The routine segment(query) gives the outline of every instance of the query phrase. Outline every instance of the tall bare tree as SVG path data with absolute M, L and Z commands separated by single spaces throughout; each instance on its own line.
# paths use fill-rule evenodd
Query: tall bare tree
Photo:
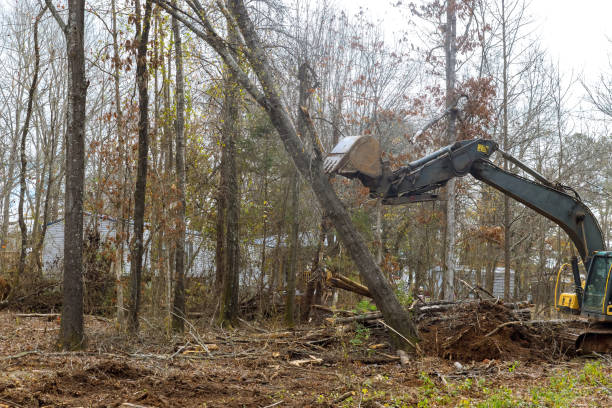
M 223 252 L 224 262 L 223 289 L 220 310 L 220 321 L 232 324 L 237 320 L 239 308 L 238 301 L 239 289 L 240 257 L 239 234 L 240 200 L 237 167 L 237 139 L 240 132 L 239 119 L 240 89 L 233 71 L 229 69 L 225 71 L 224 88 L 224 95 L 222 111 L 223 124 L 222 129 L 222 180 L 221 184 L 225 198 L 224 233 Z M 229 32 L 228 39 L 229 43 L 235 43 L 238 38 L 237 28 L 233 26 L 228 20 Z
M 175 260 L 176 264 L 176 282 L 175 287 L 172 326 L 175 331 L 182 332 L 184 329 L 185 307 L 185 239 L 186 235 L 185 216 L 186 207 L 185 192 L 186 183 L 185 168 L 185 140 L 184 136 L 185 120 L 184 108 L 185 100 L 183 70 L 183 56 L 181 36 L 178 21 L 172 16 L 172 28 L 174 39 L 176 75 L 176 172 L 178 195 L 178 206 L 176 218 L 176 227 L 178 231 L 176 235 Z
M 445 101 L 448 112 L 448 121 L 446 131 L 446 143 L 451 144 L 457 141 L 457 130 L 456 126 L 458 111 L 455 107 L 457 102 L 456 83 L 456 69 L 457 47 L 456 28 L 457 24 L 456 9 L 456 4 L 455 0 L 448 0 L 446 7 L 446 21 L 444 46 L 446 63 L 446 88 Z M 443 278 L 443 291 L 444 299 L 449 300 L 454 300 L 454 285 L 456 264 L 455 260 L 456 222 L 455 216 L 456 210 L 456 181 L 453 177 L 447 184 L 446 193 L 446 217 L 445 240 L 445 268 Z
M 70 82 L 68 121 L 68 128 L 66 136 L 66 160 L 64 253 L 63 294 L 63 306 L 61 320 L 59 344 L 64 349 L 74 349 L 84 347 L 83 311 L 83 266 L 82 262 L 83 252 L 83 200 L 85 161 L 84 146 L 86 111 L 86 100 L 88 84 L 85 78 L 84 23 L 85 0 L 68 0 L 68 21 L 64 21 L 50 0 L 45 1 L 64 34 L 66 42 Z
M 149 105 L 148 88 L 147 55 L 152 5 L 150 0 L 145 1 L 144 16 L 141 7 L 140 0 L 135 0 L 135 43 L 137 48 L 136 63 L 136 81 L 138 89 L 139 101 L 138 142 L 138 157 L 136 187 L 134 193 L 134 235 L 131 250 L 131 268 L 129 313 L 128 320 L 128 329 L 130 333 L 137 333 L 139 325 L 139 315 L 144 244 L 143 240 L 148 158 L 149 119 L 148 114 Z
M 27 168 L 26 147 L 26 138 L 29 130 L 33 107 L 33 103 L 38 83 L 39 70 L 40 66 L 40 51 L 38 39 L 38 27 L 40 20 L 46 9 L 46 5 L 36 17 L 33 28 L 34 64 L 32 80 L 28 95 L 28 99 L 25 120 L 22 131 L 20 147 L 20 159 L 21 163 L 20 176 L 20 190 L 18 208 L 19 223 L 21 234 L 21 249 L 18 268 L 18 279 L 23 276 L 25 269 L 28 236 L 27 235 L 27 228 L 24 215 L 24 204 L 26 185 L 26 172 Z

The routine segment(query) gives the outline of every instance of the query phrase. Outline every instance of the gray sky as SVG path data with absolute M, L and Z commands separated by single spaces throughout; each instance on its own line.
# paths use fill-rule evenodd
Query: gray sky
M 532 16 L 534 33 L 540 37 L 543 46 L 553 59 L 558 59 L 562 70 L 567 73 L 573 72 L 577 75 L 583 72 L 587 81 L 594 81 L 608 66 L 608 58 L 612 53 L 612 43 L 608 39 L 612 40 L 612 0 L 530 0 L 527 13 Z M 336 0 L 338 5 L 350 11 L 358 11 L 360 7 L 367 9 L 374 19 L 383 20 L 388 30 L 393 31 L 401 30 L 405 23 L 401 15 L 391 4 L 392 0 Z

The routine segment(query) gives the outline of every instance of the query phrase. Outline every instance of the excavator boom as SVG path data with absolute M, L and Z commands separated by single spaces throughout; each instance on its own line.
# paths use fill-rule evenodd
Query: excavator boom
M 411 197 L 415 196 L 419 197 L 446 184 L 451 178 L 464 176 L 469 174 L 518 201 L 553 221 L 565 231 L 575 245 L 586 266 L 592 252 L 605 250 L 603 234 L 595 217 L 586 205 L 575 195 L 569 195 L 563 187 L 550 182 L 523 163 L 504 152 L 502 154 L 539 179 L 533 181 L 502 169 L 489 160 L 490 155 L 499 150 L 497 143 L 491 140 L 479 139 L 456 142 L 421 159 L 412 162 L 391 173 L 381 160 L 363 152 L 380 152 L 379 148 L 373 146 L 376 139 L 367 136 L 367 143 L 354 136 L 340 142 L 341 149 L 333 149 L 344 153 L 329 156 L 326 160 L 325 167 L 329 173 L 337 173 L 349 178 L 358 178 L 369 188 L 372 196 L 382 198 L 384 204 L 392 205 L 412 202 Z M 359 172 L 358 168 L 377 169 L 368 173 Z M 357 147 L 356 152 L 352 150 L 352 146 Z M 332 156 L 334 165 L 330 164 Z

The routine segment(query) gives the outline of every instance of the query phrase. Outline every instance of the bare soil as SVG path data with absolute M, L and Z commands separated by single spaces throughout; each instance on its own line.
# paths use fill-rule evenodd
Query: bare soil
M 464 310 L 458 319 L 435 321 L 433 317 L 420 322 L 424 355 L 415 357 L 402 367 L 387 344 L 385 334 L 377 328 L 320 326 L 301 328 L 293 331 L 277 330 L 248 323 L 236 330 L 192 329 L 182 337 L 164 337 L 164 329 L 147 322 L 139 339 L 130 339 L 117 333 L 114 322 L 87 316 L 88 345 L 83 352 L 65 353 L 56 351 L 55 345 L 59 324 L 57 317 L 21 317 L 9 312 L 0 313 L 0 407 L 234 407 L 415 406 L 426 399 L 429 406 L 455 406 L 466 401 L 473 405 L 488 398 L 487 390 L 509 388 L 517 395 L 527 395 L 531 387 L 547 386 L 550 377 L 565 373 L 578 376 L 587 360 L 562 357 L 550 352 L 550 341 L 537 340 L 537 332 L 509 326 L 484 339 L 482 333 L 488 333 L 498 326 L 505 312 L 495 306 L 485 305 L 475 310 Z M 609 387 L 594 384 L 573 399 L 574 406 L 612 406 L 612 392 Z M 612 359 L 602 356 L 600 364 L 605 376 L 612 377 Z M 456 322 L 465 321 L 472 315 L 470 331 Z
M 564 344 L 560 339 L 563 332 L 571 326 L 578 330 L 586 328 L 586 324 L 579 320 L 562 324 L 540 324 L 532 325 L 519 322 L 511 309 L 498 303 L 485 301 L 457 306 L 454 310 L 423 317 L 418 326 L 426 353 L 430 355 L 436 355 L 442 358 L 466 362 L 490 359 L 511 361 L 516 360 L 535 363 L 543 362 L 553 362 L 573 356 L 573 344 Z

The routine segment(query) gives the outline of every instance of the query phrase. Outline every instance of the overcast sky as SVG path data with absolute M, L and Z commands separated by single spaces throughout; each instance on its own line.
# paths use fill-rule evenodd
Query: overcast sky
M 583 73 L 588 81 L 595 80 L 608 66 L 608 56 L 612 55 L 612 43 L 608 39 L 612 40 L 612 0 L 531 0 L 528 7 L 528 14 L 532 16 L 534 32 L 540 36 L 542 44 L 552 58 L 559 60 L 562 71 L 578 74 Z M 360 7 L 367 9 L 374 19 L 380 19 L 384 21 L 387 29 L 391 31 L 401 30 L 405 23 L 400 13 L 391 6 L 392 0 L 336 0 L 338 5 L 352 11 L 358 11 Z

